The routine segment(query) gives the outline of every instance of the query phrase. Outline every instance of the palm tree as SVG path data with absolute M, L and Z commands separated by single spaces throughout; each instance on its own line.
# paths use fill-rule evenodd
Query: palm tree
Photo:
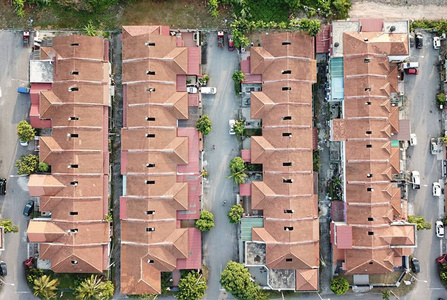
M 101 299 L 101 293 L 103 289 L 103 284 L 101 280 L 95 275 L 91 275 L 91 277 L 90 278 L 86 278 L 76 289 L 77 294 L 76 298 L 79 299 L 83 300 L 90 299 Z
M 233 173 L 227 177 L 229 178 L 233 178 L 234 182 L 235 185 L 244 184 L 245 182 L 245 178 L 249 176 L 248 175 L 242 171 L 243 172 L 237 172 Z
M 49 299 L 57 296 L 55 292 L 59 283 L 59 279 L 53 279 L 51 280 L 50 276 L 44 275 L 43 276 L 34 280 L 34 285 L 33 287 L 35 296 L 41 296 L 45 298 L 45 299 Z

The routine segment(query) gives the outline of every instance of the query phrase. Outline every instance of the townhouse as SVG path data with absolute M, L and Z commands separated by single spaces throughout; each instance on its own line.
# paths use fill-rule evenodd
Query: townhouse
M 172 31 L 166 26 L 124 26 L 123 31 L 123 110 L 124 120 L 122 132 L 122 157 L 123 193 L 120 206 L 121 230 L 121 292 L 125 294 L 158 294 L 162 292 L 161 276 L 163 272 L 173 272 L 174 281 L 178 281 L 180 269 L 201 269 L 201 233 L 193 226 L 200 213 L 201 179 L 199 160 L 199 150 L 202 146 L 202 140 L 194 126 L 200 104 L 199 94 L 186 92 L 187 82 L 194 85 L 200 75 L 200 65 L 201 49 L 198 45 L 198 33 Z
M 37 244 L 39 256 L 37 263 L 37 267 L 65 273 L 100 273 L 108 269 L 110 229 L 109 222 L 105 220 L 108 213 L 109 152 L 108 151 L 108 118 L 110 102 L 110 66 L 108 56 L 108 41 L 102 38 L 73 35 L 49 38 L 44 40 L 41 49 L 34 51 L 35 59 L 30 62 L 31 100 L 30 124 L 48 133 L 37 141 L 40 162 L 47 163 L 51 168 L 51 174 L 32 174 L 29 178 L 28 186 L 31 197 L 37 197 L 39 216 L 30 221 L 27 231 L 29 242 Z

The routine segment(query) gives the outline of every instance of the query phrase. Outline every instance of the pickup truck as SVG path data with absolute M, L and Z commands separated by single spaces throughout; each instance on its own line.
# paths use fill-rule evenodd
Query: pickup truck
M 413 189 L 420 189 L 420 175 L 418 171 L 412 171 L 411 176 L 411 180 Z

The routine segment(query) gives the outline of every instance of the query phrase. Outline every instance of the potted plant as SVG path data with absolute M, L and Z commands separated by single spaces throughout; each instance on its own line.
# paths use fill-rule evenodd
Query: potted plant
M 17 132 L 20 142 L 21 146 L 28 146 L 29 141 L 33 140 L 35 136 L 35 129 L 25 120 L 23 120 L 18 123 L 17 128 Z

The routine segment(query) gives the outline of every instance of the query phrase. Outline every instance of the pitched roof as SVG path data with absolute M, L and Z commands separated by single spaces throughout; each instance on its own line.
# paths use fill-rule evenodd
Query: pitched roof
M 391 272 L 396 265 L 396 257 L 400 256 L 401 251 L 393 251 L 401 247 L 415 247 L 414 225 L 393 224 L 394 220 L 402 218 L 400 190 L 394 182 L 393 174 L 400 173 L 400 151 L 398 147 L 393 147 L 391 141 L 399 129 L 398 107 L 392 106 L 390 99 L 393 93 L 398 93 L 397 82 L 397 66 L 389 64 L 388 55 L 408 55 L 408 42 L 406 34 L 388 34 L 381 32 L 345 32 L 343 36 L 344 50 L 344 80 L 345 86 L 344 119 L 333 120 L 332 132 L 334 140 L 345 141 L 345 169 L 346 187 L 344 192 L 347 204 L 346 225 L 335 223 L 338 249 L 345 249 L 345 274 L 375 274 Z
M 41 244 L 40 258 L 51 260 L 51 267 L 54 272 L 72 272 L 101 273 L 107 266 L 109 234 L 110 225 L 103 220 L 108 212 L 108 108 L 110 99 L 108 51 L 107 43 L 103 38 L 82 36 L 62 36 L 53 38 L 51 47 L 44 50 L 44 57 L 54 59 L 54 80 L 49 91 L 41 91 L 39 97 L 39 117 L 51 120 L 52 129 L 51 136 L 41 137 L 39 159 L 51 166 L 52 175 L 31 175 L 28 184 L 30 196 L 40 196 L 40 210 L 52 213 L 51 221 L 31 221 L 28 230 L 29 239 Z
M 251 163 L 263 164 L 263 181 L 252 182 L 252 209 L 263 210 L 264 220 L 264 228 L 252 228 L 252 240 L 266 243 L 266 266 L 271 269 L 300 270 L 312 270 L 319 267 L 319 229 L 317 199 L 313 189 L 312 140 L 312 85 L 316 80 L 316 63 L 314 59 L 313 38 L 305 35 L 293 33 L 282 33 L 263 36 L 263 47 L 251 47 L 250 74 L 262 74 L 262 92 L 251 92 L 251 117 L 263 120 L 263 129 L 262 136 L 251 137 Z M 314 276 L 304 272 L 306 280 L 310 280 L 310 284 L 299 281 L 298 289 L 317 290 Z
M 122 164 L 121 171 L 125 178 L 124 195 L 121 199 L 121 291 L 126 294 L 161 293 L 161 272 L 172 271 L 179 268 L 178 261 L 182 260 L 182 267 L 196 265 L 201 256 L 199 252 L 193 255 L 194 261 L 187 261 L 190 256 L 189 251 L 193 245 L 196 249 L 199 239 L 186 228 L 181 229 L 178 214 L 187 211 L 198 204 L 197 180 L 200 176 L 198 165 L 198 149 L 199 139 L 195 128 L 181 128 L 188 130 L 184 131 L 178 128 L 178 120 L 189 119 L 189 107 L 195 104 L 186 91 L 186 74 L 199 75 L 200 67 L 200 47 L 183 47 L 177 43 L 177 37 L 169 34 L 168 28 L 161 26 L 125 26 L 123 30 L 123 61 L 124 127 L 122 131 Z M 183 177 L 193 177 L 193 180 Z M 196 132 L 191 134 L 190 129 Z

